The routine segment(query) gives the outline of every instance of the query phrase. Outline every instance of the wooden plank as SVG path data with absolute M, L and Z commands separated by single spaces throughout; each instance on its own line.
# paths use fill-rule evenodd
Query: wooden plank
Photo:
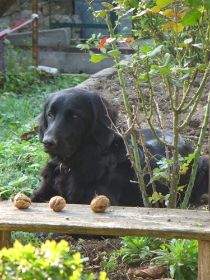
M 11 245 L 11 232 L 9 231 L 0 231 L 0 249 L 2 249 L 4 247 L 10 247 Z
M 123 236 L 127 235 L 146 236 L 154 236 L 168 238 L 180 238 L 204 240 L 210 240 L 210 215 L 209 211 L 199 210 L 156 209 L 132 207 L 111 207 L 104 213 L 93 213 L 89 205 L 78 205 L 68 204 L 64 211 L 57 213 L 48 208 L 48 204 L 44 203 L 33 203 L 29 209 L 21 210 L 15 208 L 11 202 L 5 201 L 0 202 L 0 231 L 18 231 L 41 232 L 57 232 L 83 234 L 108 235 Z
M 210 278 L 210 242 L 208 241 L 199 241 L 199 250 L 198 267 L 198 280 L 209 280 Z

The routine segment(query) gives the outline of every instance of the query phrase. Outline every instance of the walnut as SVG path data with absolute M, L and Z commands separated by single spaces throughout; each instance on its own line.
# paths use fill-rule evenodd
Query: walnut
M 58 212 L 62 211 L 66 205 L 66 202 L 64 198 L 60 196 L 55 196 L 51 198 L 49 202 L 49 206 L 53 211 Z
M 104 195 L 98 195 L 92 200 L 90 205 L 92 210 L 97 213 L 104 212 L 105 212 L 106 209 L 110 206 L 110 202 L 109 198 Z
M 14 198 L 13 202 L 15 207 L 17 207 L 19 209 L 26 209 L 30 207 L 31 203 L 31 199 L 24 194 L 22 193 L 17 193 Z

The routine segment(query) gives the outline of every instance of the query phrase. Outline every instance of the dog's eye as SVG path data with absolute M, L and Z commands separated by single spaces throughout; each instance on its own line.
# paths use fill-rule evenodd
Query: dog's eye
M 50 119 L 54 118 L 54 114 L 53 113 L 49 111 L 47 114 L 47 117 Z

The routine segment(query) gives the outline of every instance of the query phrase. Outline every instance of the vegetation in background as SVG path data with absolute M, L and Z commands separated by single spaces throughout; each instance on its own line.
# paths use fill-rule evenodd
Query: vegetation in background
M 122 237 L 122 245 L 120 249 L 111 253 L 112 254 L 102 261 L 101 265 L 107 273 L 115 271 L 118 264 L 121 263 L 127 264 L 136 267 L 144 269 L 145 265 L 148 266 L 160 266 L 168 268 L 168 271 L 165 276 L 172 278 L 176 280 L 187 280 L 185 279 L 193 280 L 197 279 L 198 247 L 198 242 L 195 240 L 183 240 L 179 239 L 165 240 L 159 238 L 137 237 L 132 236 Z
M 179 198 L 179 193 L 184 187 L 179 185 L 179 180 L 183 170 L 183 159 L 180 160 L 178 148 L 179 144 L 179 135 L 189 123 L 198 106 L 199 101 L 204 94 L 204 89 L 210 74 L 209 50 L 210 42 L 210 9 L 209 0 L 183 0 L 179 1 L 169 0 L 144 1 L 128 0 L 116 0 L 111 3 L 102 2 L 103 8 L 97 11 L 93 11 L 94 17 L 105 19 L 109 30 L 109 34 L 97 42 L 98 36 L 92 37 L 86 44 L 78 46 L 90 51 L 90 60 L 95 64 L 107 58 L 113 58 L 121 87 L 127 118 L 127 131 L 122 135 L 127 143 L 131 138 L 132 150 L 126 145 L 136 173 L 141 191 L 144 205 L 149 207 L 154 202 L 165 200 L 165 204 L 171 208 L 175 208 Z M 138 144 L 144 145 L 143 137 L 137 138 L 135 131 L 135 127 L 142 128 L 137 116 L 139 110 L 143 111 L 148 125 L 154 133 L 157 140 L 165 146 L 166 154 L 167 172 L 163 172 L 169 184 L 169 191 L 165 197 L 156 191 L 155 183 L 151 181 L 155 199 L 147 197 L 147 187 L 144 182 L 143 177 L 145 171 L 153 177 L 153 173 L 150 169 L 142 171 L 138 151 Z M 155 131 L 154 121 L 155 119 L 164 133 L 165 127 L 161 112 L 161 107 L 156 97 L 155 88 L 156 83 L 163 85 L 165 98 L 168 107 L 171 111 L 173 116 L 173 143 L 169 143 L 163 138 L 158 137 Z M 186 159 L 186 163 L 193 159 L 193 166 L 190 181 L 185 194 L 181 207 L 187 208 L 194 181 L 201 149 L 207 129 L 209 105 L 208 104 L 203 117 L 202 127 L 194 155 Z M 126 79 L 128 72 L 134 80 L 137 94 L 137 101 L 134 105 L 129 99 L 129 94 L 126 90 Z M 133 37 L 127 36 L 118 33 L 123 18 L 130 18 L 133 22 Z M 130 47 L 134 52 L 121 63 L 121 46 Z M 90 49 L 90 44 L 97 44 L 101 53 L 95 55 Z M 117 18 L 113 26 L 111 19 L 111 13 L 115 13 Z M 194 83 L 199 78 L 199 85 L 197 89 L 193 88 Z M 147 33 L 150 41 L 142 41 L 142 37 L 144 38 Z M 185 162 L 184 164 L 186 173 L 188 169 Z M 171 159 L 168 151 L 173 153 Z
M 162 240 L 158 238 L 142 237 L 132 237 L 128 236 L 122 238 L 122 246 L 119 252 L 123 262 L 130 264 L 132 263 L 134 264 L 140 262 L 145 262 L 150 260 L 154 255 L 153 251 L 159 248 L 162 243 Z
M 151 263 L 156 265 L 167 266 L 169 270 L 168 275 L 170 277 L 179 280 L 186 280 L 184 279 L 196 280 L 197 278 L 198 251 L 198 244 L 197 240 L 179 240 L 173 239 L 166 243 L 161 245 L 160 248 L 154 251 L 157 256 L 152 259 Z

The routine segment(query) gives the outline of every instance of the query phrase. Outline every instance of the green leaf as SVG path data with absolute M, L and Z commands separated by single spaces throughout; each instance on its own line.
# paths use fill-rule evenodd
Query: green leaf
M 205 8 L 208 10 L 210 10 L 210 0 L 205 0 L 204 3 Z
M 201 4 L 201 0 L 188 0 L 188 1 L 190 5 L 190 6 L 198 8 L 196 7 L 199 7 Z
M 106 8 L 110 10 L 113 10 L 114 6 L 111 4 L 107 2 L 102 2 L 101 4 Z
M 168 66 L 170 62 L 172 57 L 171 54 L 167 53 L 164 55 L 163 62 L 164 60 L 164 66 Z
M 164 195 L 163 197 L 162 193 L 158 192 L 153 192 L 152 196 L 149 198 L 150 202 L 155 204 L 156 203 L 159 201 L 162 202 L 164 199 Z
M 188 44 L 187 45 L 192 43 L 193 39 L 192 38 L 188 38 L 184 40 L 184 44 Z
M 93 63 L 98 63 L 107 58 L 108 58 L 108 56 L 101 54 L 91 54 L 90 61 Z
M 158 73 L 162 75 L 169 74 L 171 71 L 170 67 L 166 66 L 167 65 L 161 66 L 155 65 L 151 65 L 151 69 L 154 69 L 158 71 Z
M 104 10 L 101 10 L 93 12 L 94 17 L 99 18 L 105 18 L 106 16 L 106 11 Z
M 161 9 L 169 5 L 175 1 L 173 0 L 157 0 L 156 3 L 157 6 Z
M 141 53 L 146 54 L 151 51 L 152 47 L 151 49 L 151 45 L 147 44 L 145 44 L 141 47 L 140 48 Z
M 107 53 L 112 56 L 115 57 L 119 57 L 121 53 L 118 49 L 113 50 L 107 52 Z
M 196 9 L 193 9 L 184 16 L 182 22 L 184 26 L 192 26 L 196 24 L 197 24 L 197 23 L 201 17 L 202 16 L 201 12 Z
M 183 87 L 182 83 L 179 83 L 181 82 L 174 78 L 171 78 L 171 82 L 175 87 L 179 88 L 183 88 Z
M 157 47 L 148 54 L 148 57 L 152 58 L 158 55 L 161 51 L 163 47 L 163 45 L 160 45 Z

